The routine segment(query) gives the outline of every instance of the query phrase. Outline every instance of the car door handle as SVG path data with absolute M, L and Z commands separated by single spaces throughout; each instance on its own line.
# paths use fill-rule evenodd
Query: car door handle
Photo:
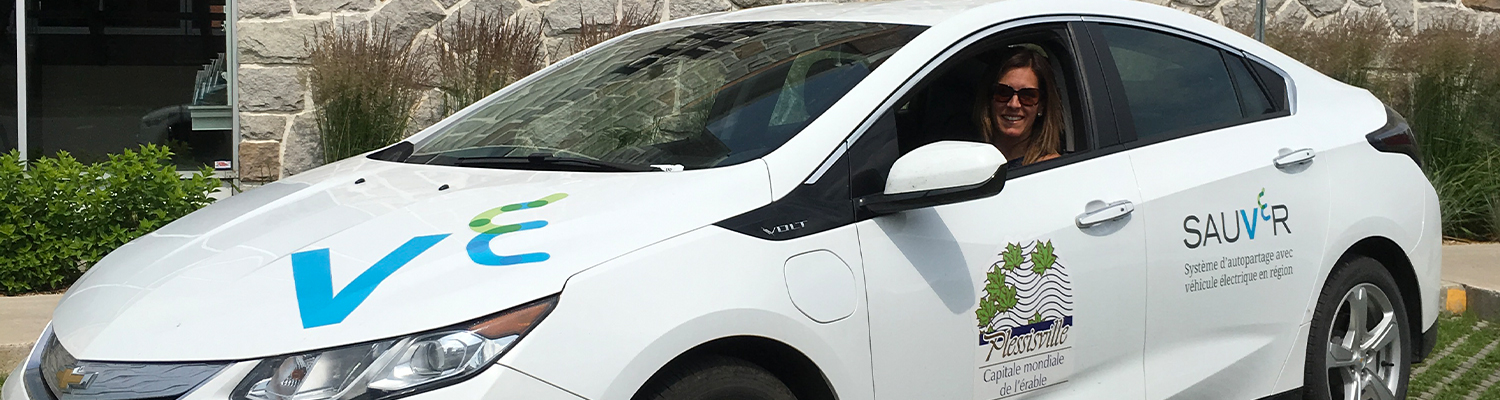
M 1315 152 L 1310 148 L 1305 148 L 1299 150 L 1291 151 L 1280 155 L 1274 159 L 1274 163 L 1277 168 L 1282 169 L 1311 162 L 1315 156 Z
M 1134 209 L 1133 203 L 1127 200 L 1122 200 L 1107 204 L 1102 208 L 1086 212 L 1080 215 L 1076 219 L 1076 224 L 1080 229 L 1084 229 L 1108 222 L 1123 218 L 1132 213 Z

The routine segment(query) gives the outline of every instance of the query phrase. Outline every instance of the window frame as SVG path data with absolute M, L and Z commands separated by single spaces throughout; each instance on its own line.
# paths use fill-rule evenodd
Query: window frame
M 1284 106 L 1276 101 L 1272 92 L 1263 79 L 1256 73 L 1254 68 L 1247 59 L 1236 54 L 1221 50 L 1220 55 L 1229 70 L 1229 76 L 1232 84 L 1240 101 L 1239 105 L 1243 114 L 1253 112 L 1245 107 L 1250 105 L 1246 103 L 1247 95 L 1242 90 L 1242 79 L 1231 64 L 1237 62 L 1245 75 L 1251 80 L 1248 84 L 1259 91 L 1259 95 L 1273 108 L 1272 112 L 1260 114 L 1246 118 L 1258 118 L 1271 119 L 1276 114 L 1284 111 Z
M 1285 109 L 1279 111 L 1292 115 L 1296 114 L 1297 106 L 1297 93 L 1294 81 L 1287 72 L 1274 64 L 1248 52 L 1240 51 L 1239 55 L 1244 59 L 1251 73 L 1261 81 L 1263 89 L 1267 89 L 1269 94 L 1273 96 L 1278 93 L 1269 92 L 1269 87 L 1265 86 L 1266 82 L 1275 78 L 1279 78 L 1281 88 L 1280 93 L 1280 98 L 1272 97 L 1272 101 L 1280 101 L 1284 102 L 1278 105 Z M 1260 69 L 1271 72 L 1272 76 L 1262 76 Z
M 1094 44 L 1099 61 L 1104 71 L 1104 79 L 1110 90 L 1109 99 L 1115 112 L 1122 145 L 1127 149 L 1131 149 L 1204 133 L 1293 115 L 1296 107 L 1295 86 L 1284 70 L 1240 49 L 1200 35 L 1143 21 L 1110 17 L 1086 17 L 1084 23 L 1090 39 Z M 1138 136 L 1123 85 L 1107 40 L 1099 28 L 1105 24 L 1122 26 L 1174 37 L 1219 50 L 1223 62 L 1228 63 L 1227 57 L 1234 56 L 1247 63 L 1245 66 L 1274 105 L 1283 108 L 1275 112 L 1237 119 L 1229 122 L 1200 126 L 1196 128 L 1143 139 Z M 1280 78 L 1285 85 L 1285 97 L 1278 99 L 1266 85 L 1265 80 Z M 1279 76 L 1273 77 L 1263 77 L 1251 63 L 1257 63 Z M 1236 101 L 1240 102 L 1242 96 L 1239 92 L 1239 88 L 1235 86 Z M 1232 86 L 1235 79 L 1225 63 L 1226 71 L 1230 76 Z
M 1068 112 L 1076 113 L 1072 128 L 1076 130 L 1079 144 L 1074 153 L 1059 159 L 1007 171 L 1007 180 L 1060 167 L 1122 150 L 1118 123 L 1108 95 L 1096 48 L 1083 30 L 1083 15 L 1050 15 L 997 23 L 975 31 L 954 42 L 912 74 L 877 107 L 858 126 L 803 184 L 816 183 L 835 163 L 850 153 L 864 136 L 890 112 L 920 90 L 929 78 L 934 78 L 958 56 L 974 46 L 1034 34 L 1029 28 L 1045 30 L 1044 25 L 1055 24 L 1066 33 L 1061 40 L 1075 58 L 1068 63 L 1073 65 L 1076 81 L 1070 85 L 1078 93 L 1070 100 L 1078 104 Z M 859 172 L 850 170 L 851 177 Z

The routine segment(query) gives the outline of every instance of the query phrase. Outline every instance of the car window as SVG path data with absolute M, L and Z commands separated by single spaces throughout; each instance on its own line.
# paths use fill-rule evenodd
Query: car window
M 1247 67 L 1246 60 L 1241 57 L 1228 54 L 1224 54 L 1226 61 L 1240 99 L 1242 116 L 1247 118 L 1251 118 L 1274 113 L 1278 111 L 1277 107 L 1271 102 L 1270 97 L 1257 78 Z
M 1020 51 L 1041 55 L 1049 69 L 1045 74 L 1053 79 L 1051 87 L 1043 87 L 1043 105 L 1053 101 L 1058 115 L 1052 116 L 1061 127 L 1051 134 L 1057 136 L 1047 144 L 1060 157 L 1010 169 L 1012 177 L 1064 163 L 1071 157 L 1084 153 L 1090 146 L 1085 122 L 1080 66 L 1066 24 L 1043 24 L 1001 33 L 995 37 L 981 40 L 951 56 L 904 93 L 867 128 L 850 150 L 850 187 L 855 197 L 877 193 L 883 189 L 887 173 L 895 160 L 905 153 L 927 144 L 947 140 L 988 142 L 979 118 L 993 99 L 994 81 L 1005 72 L 1001 65 Z M 1037 116 L 1037 122 L 1048 116 Z
M 1288 90 L 1288 84 L 1285 77 L 1264 64 L 1255 60 L 1245 59 L 1246 62 L 1254 73 L 1256 77 L 1268 94 L 1271 102 L 1279 115 L 1284 115 L 1289 111 Z
M 1100 26 L 1126 97 L 1138 140 L 1147 141 L 1157 138 L 1189 134 L 1237 123 L 1244 117 L 1238 96 L 1221 51 L 1217 48 L 1175 36 L 1138 28 L 1107 24 Z
M 776 149 L 808 125 L 924 28 L 914 26 L 847 22 L 760 22 L 684 27 L 633 35 L 591 52 L 495 99 L 418 144 L 406 162 L 447 165 L 542 169 L 563 165 L 618 165 L 639 166 L 673 164 L 692 169 L 729 165 L 756 159 Z M 588 162 L 539 162 L 581 158 Z

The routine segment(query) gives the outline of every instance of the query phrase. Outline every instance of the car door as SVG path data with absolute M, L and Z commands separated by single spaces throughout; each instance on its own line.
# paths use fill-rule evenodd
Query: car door
M 1304 316 L 1319 275 L 1328 218 L 1327 175 L 1315 155 L 1333 144 L 1300 126 L 1288 111 L 1285 78 L 1240 52 L 1188 34 L 1133 22 L 1102 21 L 1090 27 L 1116 94 L 1117 105 L 1127 108 L 1131 128 L 1124 131 L 1144 202 L 1136 209 L 1143 219 L 1147 250 L 1146 382 L 1148 398 L 1259 398 L 1300 386 L 1300 373 L 1291 373 L 1292 379 L 1279 379 L 1283 371 L 1300 371 L 1305 349 L 1296 345 L 1307 335 Z
M 988 198 L 877 216 L 862 214 L 857 225 L 867 285 L 876 398 L 883 399 L 1113 398 L 1136 399 L 1143 397 L 1142 345 L 1145 298 L 1143 225 L 1128 209 L 1140 200 L 1128 155 L 1110 149 L 1114 126 L 1091 101 L 1103 91 L 1090 45 L 1076 42 L 1068 23 L 1049 23 L 983 32 L 944 56 L 941 66 L 926 70 L 876 116 L 851 147 L 851 189 L 856 195 L 879 193 L 892 162 L 906 150 L 939 140 L 979 140 L 963 129 L 974 87 L 989 87 L 972 74 L 986 51 L 1024 43 L 1040 43 L 1050 54 L 1068 87 L 1061 91 L 1070 105 L 1070 132 L 1062 158 L 1012 170 L 1003 192 Z

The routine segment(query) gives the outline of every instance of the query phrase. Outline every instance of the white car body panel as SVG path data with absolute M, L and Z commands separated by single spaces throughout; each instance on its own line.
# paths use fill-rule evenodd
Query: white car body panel
M 21 379 L 24 365 L 17 365 L 13 372 L 9 373 L 8 377 L 0 388 L 0 399 L 10 400 L 15 399 L 25 400 L 29 399 L 25 391 L 23 380 Z
M 1084 230 L 1074 224 L 1089 202 L 1140 201 L 1128 155 L 1114 154 L 1009 180 L 1004 192 L 990 198 L 884 216 L 858 223 L 869 284 L 871 332 L 877 399 L 941 398 L 948 399 L 991 399 L 1004 396 L 1136 399 L 1145 398 L 1141 357 L 1146 307 L 1145 248 L 1141 218 L 1136 214 Z M 1017 304 L 1015 315 L 996 316 L 990 325 L 1014 333 L 1027 324 L 1013 321 L 1039 313 L 1045 318 L 1070 318 L 1073 322 L 1061 344 L 1015 355 L 981 344 L 975 311 L 986 292 L 986 278 L 1010 244 L 1033 250 L 1040 242 L 1055 249 L 1056 265 L 1040 277 L 1019 272 L 1008 273 L 1023 300 L 1037 300 L 1035 305 Z M 1024 365 L 1059 355 L 1063 364 L 1032 371 Z M 1041 376 L 1047 379 L 1038 387 L 1024 390 L 1015 382 Z M 1097 178 L 1097 184 L 1069 188 L 1059 183 Z M 915 339 L 925 346 L 910 346 Z M 1018 365 L 1022 372 L 1006 369 Z
M 871 398 L 869 331 L 862 269 L 853 269 L 858 288 L 856 312 L 851 317 L 824 324 L 807 317 L 792 303 L 782 266 L 789 258 L 812 251 L 828 251 L 850 265 L 861 265 L 861 254 L 853 225 L 805 237 L 784 241 L 765 241 L 715 227 L 702 228 L 585 271 L 569 280 L 558 309 L 500 362 L 591 399 L 628 399 L 651 375 L 682 352 L 714 339 L 735 336 L 769 337 L 798 349 L 821 368 L 828 380 L 844 398 Z
M 80 359 L 120 361 L 175 361 L 248 359 L 392 337 L 452 325 L 558 292 L 569 275 L 631 251 L 769 202 L 764 165 L 757 161 L 727 168 L 673 173 L 600 174 L 490 170 L 405 165 L 357 159 L 329 166 L 230 198 L 130 243 L 105 258 L 63 297 L 55 314 L 54 328 L 63 344 Z M 385 279 L 342 323 L 303 329 L 289 253 L 330 248 L 334 293 L 414 236 L 451 234 Z M 478 213 L 509 204 L 533 201 L 555 193 L 569 195 L 555 204 L 496 218 L 503 223 L 548 220 L 547 227 L 504 235 L 489 245 L 498 255 L 542 251 L 553 255 L 546 262 L 508 266 L 483 266 L 471 261 L 464 247 L 480 234 L 467 225 Z M 654 211 L 686 200 L 711 207 L 673 208 L 673 218 L 658 218 Z M 613 209 L 639 212 L 593 212 Z
M 760 338 L 790 347 L 815 364 L 839 399 L 971 398 L 1070 399 L 1258 398 L 1301 388 L 1309 326 L 1320 287 L 1343 254 L 1364 240 L 1389 240 L 1411 261 L 1422 331 L 1433 328 L 1438 310 L 1441 230 L 1436 193 L 1406 155 L 1378 152 L 1364 138 L 1387 120 L 1381 103 L 1367 92 L 1335 81 L 1248 37 L 1179 11 L 1135 1 L 1044 0 L 964 1 L 782 5 L 693 17 L 647 27 L 629 36 L 682 26 L 754 21 L 829 20 L 930 25 L 806 128 L 762 159 L 714 169 L 643 173 L 567 173 L 427 166 L 351 158 L 216 203 L 122 247 L 93 267 L 61 300 L 52 325 L 67 351 L 82 360 L 125 362 L 237 361 L 183 399 L 223 400 L 261 358 L 396 337 L 457 324 L 555 294 L 558 307 L 486 371 L 455 385 L 414 395 L 414 399 L 627 399 L 671 361 L 700 345 L 724 338 Z M 1042 21 L 1136 20 L 1239 50 L 1273 65 L 1289 78 L 1292 115 L 1134 148 L 1009 180 L 1004 191 L 994 197 L 871 218 L 797 239 L 763 240 L 713 224 L 782 199 L 822 174 L 881 105 L 981 31 Z M 988 274 L 1007 244 L 1048 242 L 1072 279 L 1068 291 L 1077 320 L 1059 352 L 1067 361 L 1043 369 L 1050 382 L 1017 389 L 1016 375 L 987 381 L 984 373 L 1018 357 L 993 358 L 974 334 Z M 327 249 L 333 293 L 343 293 L 364 272 L 414 238 L 447 234 L 380 281 L 340 321 L 309 327 L 301 314 L 292 257 Z M 1185 251 L 1183 215 L 1249 209 L 1248 198 L 1264 186 L 1267 199 L 1290 205 L 1296 235 Z M 1283 279 L 1193 293 L 1184 290 L 1183 260 L 1295 248 L 1295 273 Z M 486 267 L 468 255 L 469 244 L 483 235 L 468 225 L 487 210 L 558 194 L 566 198 L 495 218 L 496 224 L 547 221 L 546 226 L 502 235 L 483 247 L 500 256 L 546 251 L 546 261 Z M 1083 230 L 1072 222 L 1093 201 L 1129 200 L 1137 208 L 1126 218 Z M 1313 148 L 1317 158 L 1300 174 L 1285 174 L 1270 165 L 1278 149 Z M 419 143 L 519 85 L 512 85 L 409 138 Z M 0 400 L 30 400 L 18 369 L 0 390 Z M 519 82 L 530 82 L 579 57 L 575 55 Z
M 1131 150 L 1143 197 L 1138 209 L 1145 217 L 1149 272 L 1146 360 L 1149 398 L 1253 398 L 1274 394 L 1264 392 L 1275 380 L 1288 350 L 1297 340 L 1287 322 L 1301 320 L 1308 305 L 1301 296 L 1315 296 L 1324 252 L 1329 199 L 1327 180 L 1333 156 L 1320 152 L 1333 146 L 1335 135 L 1320 135 L 1324 130 L 1342 129 L 1304 114 L 1251 123 L 1184 137 Z M 1317 157 L 1308 165 L 1281 170 L 1272 165 L 1281 149 L 1315 148 Z M 1234 258 L 1271 255 L 1243 266 Z M 1192 357 L 1209 351 L 1221 357 Z M 1262 271 L 1275 277 L 1259 279 Z

